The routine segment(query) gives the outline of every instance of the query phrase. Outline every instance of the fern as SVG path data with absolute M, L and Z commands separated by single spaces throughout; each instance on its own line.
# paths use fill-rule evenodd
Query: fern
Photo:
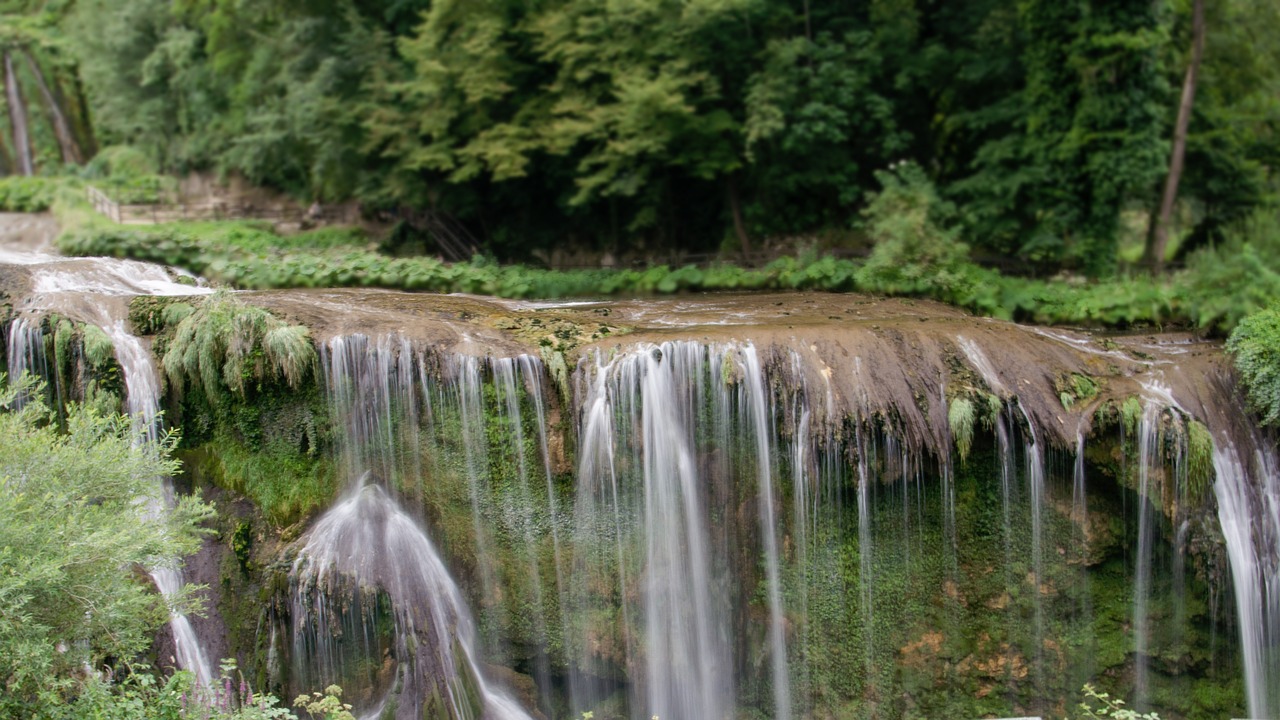
M 1263 424 L 1280 425 L 1280 310 L 1268 309 L 1251 315 L 1243 320 L 1230 336 L 1226 347 L 1235 357 L 1235 366 L 1239 374 L 1239 381 L 1252 408 L 1261 415 Z
M 953 439 L 958 452 L 962 460 L 966 459 L 972 447 L 975 414 L 975 407 L 972 401 L 964 397 L 956 397 L 951 402 L 948 414 L 948 421 Z
M 212 402 L 220 402 L 228 391 L 243 397 L 246 393 L 247 382 L 281 378 L 292 387 L 299 386 L 316 363 L 316 352 L 305 327 L 288 325 L 265 310 L 241 303 L 228 293 L 217 293 L 207 299 L 178 323 L 174 337 L 162 361 L 167 375 L 179 393 L 187 383 L 200 387 Z
M 195 308 L 188 303 L 180 302 L 166 304 L 161 311 L 161 318 L 163 326 L 168 327 L 177 325 L 183 320 L 195 312 Z

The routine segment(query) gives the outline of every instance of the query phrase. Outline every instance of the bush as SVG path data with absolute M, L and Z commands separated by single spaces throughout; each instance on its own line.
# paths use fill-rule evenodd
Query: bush
M 65 180 L 57 178 L 14 176 L 0 177 L 0 211 L 25 213 L 42 212 L 48 211 L 52 205 L 59 187 Z
M 1280 302 L 1280 220 L 1274 207 L 1263 208 L 1227 233 L 1225 241 L 1218 246 L 1200 251 L 1191 257 L 1184 278 L 1187 300 L 1199 326 L 1224 331 L 1234 328 L 1244 317 Z
M 1244 319 L 1231 334 L 1226 346 L 1235 357 L 1235 365 L 1240 377 L 1240 382 L 1252 408 L 1260 414 L 1264 424 L 1280 425 L 1280 310 L 1269 309 L 1254 314 Z
M 212 508 L 191 497 L 181 499 L 173 511 L 142 521 L 147 504 L 164 502 L 160 478 L 177 470 L 169 455 L 177 438 L 170 436 L 158 443 L 139 441 L 129 416 L 99 414 L 91 409 L 73 406 L 68 410 L 65 433 L 60 433 L 51 413 L 35 400 L 16 410 L 13 399 L 32 386 L 29 379 L 0 392 L 0 522 L 0 684 L 0 717 L 43 715 L 45 708 L 71 703 L 83 688 L 85 667 L 100 668 L 112 659 L 131 659 L 150 645 L 153 631 L 169 619 L 168 603 L 128 570 L 183 556 L 199 548 L 198 524 L 212 515 Z M 180 608 L 189 609 L 190 598 L 168 598 Z
M 867 263 L 858 273 L 859 283 L 864 287 L 887 293 L 954 295 L 963 291 L 966 282 L 968 259 L 968 246 L 959 241 L 959 227 L 946 227 L 947 223 L 954 214 L 954 207 L 941 199 L 925 172 L 915 163 L 903 162 L 875 174 L 883 188 L 872 200 L 864 212 L 868 231 L 876 245 Z

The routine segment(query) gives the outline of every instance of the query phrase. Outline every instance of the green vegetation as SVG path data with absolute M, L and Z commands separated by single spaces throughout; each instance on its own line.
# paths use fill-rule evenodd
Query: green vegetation
M 63 182 L 59 179 L 36 177 L 9 176 L 0 178 L 0 212 L 43 212 L 49 210 L 54 201 L 57 190 Z
M 954 443 L 962 461 L 967 459 L 972 446 L 975 415 L 974 403 L 966 397 L 956 397 L 951 401 L 948 413 L 948 421 Z
M 306 327 L 288 325 L 262 309 L 241 303 L 228 293 L 218 293 L 206 299 L 190 313 L 165 313 L 166 321 L 185 314 L 177 324 L 163 358 L 163 365 L 171 383 L 180 393 L 187 382 L 200 386 L 206 397 L 216 404 L 229 391 L 243 398 L 247 384 L 279 377 L 291 387 L 297 388 L 318 361 Z
M 1155 713 L 1139 713 L 1125 707 L 1125 703 L 1122 699 L 1114 698 L 1108 693 L 1100 692 L 1090 684 L 1086 684 L 1082 690 L 1087 700 L 1079 705 L 1080 713 L 1078 717 L 1082 720 L 1096 720 L 1110 718 L 1116 720 L 1159 720 L 1159 715 Z
M 31 385 L 23 384 L 0 392 L 0 540 L 0 684 L 0 716 L 15 717 L 38 715 L 77 717 L 76 704 L 94 688 L 82 669 L 114 665 L 124 674 L 131 659 L 150 646 L 152 633 L 169 618 L 166 601 L 126 569 L 165 563 L 194 551 L 199 543 L 198 524 L 212 515 L 212 508 L 193 497 L 183 497 L 172 511 L 146 522 L 139 521 L 147 503 L 164 503 L 160 478 L 174 473 L 177 465 L 169 457 L 177 437 L 167 436 L 157 444 L 137 443 L 129 417 L 100 415 L 90 409 L 72 406 L 67 414 L 65 434 L 59 432 L 50 412 L 36 399 L 15 410 L 14 399 Z M 179 607 L 190 605 L 190 598 L 170 598 Z
M 1250 404 L 1261 416 L 1265 424 L 1280 425 L 1280 310 L 1268 309 L 1245 318 L 1228 339 L 1227 347 L 1235 356 L 1235 365 Z

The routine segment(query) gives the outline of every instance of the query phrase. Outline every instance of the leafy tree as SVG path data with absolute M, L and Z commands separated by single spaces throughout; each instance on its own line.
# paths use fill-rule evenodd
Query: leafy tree
M 194 498 L 183 498 L 171 512 L 141 519 L 149 505 L 163 503 L 160 477 L 174 473 L 178 465 L 169 456 L 177 438 L 168 435 L 155 445 L 137 439 L 129 417 L 101 415 L 89 408 L 73 407 L 67 415 L 65 435 L 55 429 L 50 412 L 37 401 L 14 408 L 14 397 L 30 384 L 21 383 L 0 392 L 0 518 L 0 617 L 0 715 L 17 717 L 74 700 L 86 681 L 85 669 L 125 665 L 150 644 L 153 631 L 167 620 L 170 609 L 165 599 L 155 592 L 139 569 L 174 562 L 198 548 L 198 524 L 212 515 L 211 507 Z M 189 606 L 190 598 L 169 598 L 172 602 Z
M 800 36 L 772 41 L 766 48 L 763 66 L 751 79 L 746 98 L 745 151 L 752 168 L 752 181 L 759 190 L 752 206 L 752 226 L 762 233 L 784 232 L 797 227 L 829 225 L 846 220 L 861 198 L 866 175 L 870 169 L 882 168 L 907 148 L 907 137 L 896 124 L 894 102 L 880 93 L 874 84 L 883 71 L 883 57 L 871 33 L 852 30 L 837 40 L 824 31 L 813 40 Z

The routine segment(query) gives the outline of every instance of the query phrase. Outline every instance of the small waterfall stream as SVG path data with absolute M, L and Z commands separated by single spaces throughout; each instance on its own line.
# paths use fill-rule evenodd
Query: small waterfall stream
M 1252 447 L 1240 448 L 1231 440 L 1220 438 L 1214 443 L 1213 463 L 1217 479 L 1214 485 L 1219 517 L 1231 564 L 1242 647 L 1249 713 L 1252 718 L 1280 717 L 1280 463 L 1273 448 L 1268 447 L 1265 440 L 1250 438 Z
M 354 336 L 336 337 L 321 347 L 325 381 L 340 434 L 340 453 L 350 478 L 344 497 L 317 521 L 302 539 L 290 576 L 292 653 L 298 689 L 340 678 L 364 717 L 375 718 L 394 708 L 395 718 L 443 717 L 524 720 L 530 717 L 515 700 L 494 687 L 479 663 L 476 625 L 462 595 L 430 538 L 393 496 L 397 489 L 416 484 L 423 466 L 415 440 L 424 397 L 430 398 L 422 356 L 401 338 Z M 477 368 L 469 360 L 454 367 Z
M 28 124 L 28 114 L 15 71 L 11 52 L 5 51 L 3 57 L 7 105 L 9 110 L 10 124 L 19 173 L 26 176 L 34 175 L 34 166 Z

